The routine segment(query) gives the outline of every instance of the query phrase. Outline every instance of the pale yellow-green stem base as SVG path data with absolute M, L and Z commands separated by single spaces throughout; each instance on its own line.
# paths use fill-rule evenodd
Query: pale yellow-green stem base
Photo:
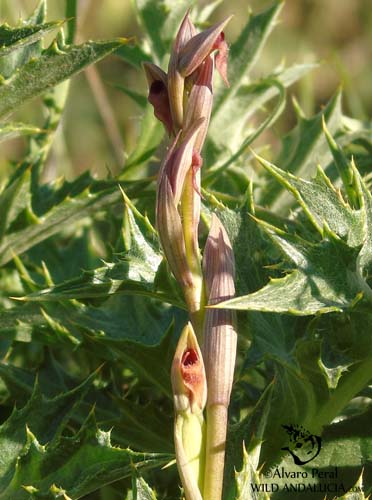
M 205 456 L 205 424 L 202 412 L 198 415 L 190 413 L 184 412 L 177 415 L 175 420 L 174 433 L 177 463 L 178 468 L 184 490 L 186 500 L 202 500 L 202 495 L 204 478 Z
M 203 500 L 221 500 L 222 496 L 224 470 L 224 466 L 226 439 L 227 427 L 228 411 L 227 407 L 221 404 L 214 404 L 207 407 L 207 427 L 206 450 L 206 457 L 204 483 L 204 489 Z

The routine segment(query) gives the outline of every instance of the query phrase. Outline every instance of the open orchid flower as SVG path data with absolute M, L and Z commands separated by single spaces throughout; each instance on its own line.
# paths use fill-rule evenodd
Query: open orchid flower
M 146 61 L 143 65 L 148 83 L 149 89 L 148 101 L 151 103 L 154 108 L 155 117 L 161 121 L 165 127 L 169 135 L 171 135 L 173 131 L 173 123 L 171 115 L 168 92 L 167 75 L 160 67 Z
M 195 106 L 196 97 L 192 98 L 194 84 L 198 86 L 205 85 L 212 88 L 212 83 L 214 65 L 211 56 L 212 52 L 217 51 L 215 58 L 215 66 L 226 84 L 228 86 L 227 71 L 228 47 L 224 37 L 223 29 L 230 20 L 232 16 L 202 32 L 198 33 L 187 12 L 179 28 L 171 53 L 168 68 L 168 74 L 152 63 L 143 63 L 149 86 L 149 101 L 154 107 L 154 114 L 164 125 L 169 135 L 177 134 L 179 130 L 186 128 L 190 120 L 185 118 Z M 206 134 L 212 100 L 210 99 L 209 111 L 206 115 L 205 132 L 201 136 Z M 206 105 L 201 98 L 201 104 L 196 104 L 200 108 Z

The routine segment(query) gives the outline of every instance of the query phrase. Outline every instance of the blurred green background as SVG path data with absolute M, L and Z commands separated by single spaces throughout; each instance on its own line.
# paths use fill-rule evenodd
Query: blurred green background
M 294 62 L 319 62 L 319 67 L 297 85 L 290 88 L 286 111 L 274 127 L 270 139 L 278 147 L 277 138 L 294 125 L 294 116 L 290 96 L 295 96 L 306 114 L 310 115 L 321 108 L 341 84 L 344 90 L 344 108 L 347 113 L 363 120 L 372 114 L 372 6 L 370 0 L 287 0 L 280 16 L 281 21 L 268 41 L 259 61 L 255 65 L 254 76 L 268 73 L 283 61 L 288 65 Z M 115 174 L 120 170 L 126 157 L 134 148 L 142 113 L 141 108 L 114 85 L 121 85 L 146 95 L 146 87 L 144 75 L 115 56 L 111 56 L 97 65 L 95 70 L 83 73 L 73 79 L 66 111 L 49 160 L 46 179 L 62 174 L 70 178 L 89 168 L 100 178 L 109 171 Z M 78 40 L 107 39 L 118 36 L 142 38 L 131 0 L 79 0 L 79 17 Z M 234 17 L 226 31 L 227 40 L 233 42 L 246 21 L 249 9 L 258 12 L 273 4 L 272 0 L 252 0 L 248 2 L 240 0 L 227 0 L 220 4 L 211 18 L 219 21 L 224 15 L 233 13 Z M 0 21 L 14 25 L 20 17 L 26 18 L 37 5 L 37 0 L 0 0 Z M 26 141 L 21 138 L 1 144 L 0 167 L 3 174 L 9 169 L 9 162 L 17 162 L 25 151 Z M 41 104 L 36 100 L 26 105 L 15 119 L 42 125 L 43 120 Z M 64 18 L 64 0 L 49 0 L 48 20 Z M 201 6 L 210 3 L 200 1 Z

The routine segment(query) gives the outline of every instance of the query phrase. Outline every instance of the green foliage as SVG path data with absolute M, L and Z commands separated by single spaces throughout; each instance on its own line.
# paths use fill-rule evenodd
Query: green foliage
M 183 297 L 165 262 L 154 225 L 155 177 L 164 148 L 164 133 L 140 89 L 115 85 L 138 104 L 142 117 L 136 144 L 117 176 L 98 181 L 87 172 L 67 182 L 64 178 L 44 182 L 46 165 L 68 97 L 69 78 L 112 53 L 139 71 L 144 60 L 165 66 L 171 43 L 188 6 L 196 23 L 205 24 L 220 1 L 200 7 L 194 2 L 135 0 L 134 7 L 144 38 L 74 44 L 77 1 L 67 0 L 65 21 L 46 21 L 46 2 L 41 1 L 31 17 L 15 28 L 0 26 L 0 115 L 3 120 L 29 99 L 43 110 L 43 126 L 5 121 L 0 124 L 0 142 L 23 134 L 28 147 L 24 156 L 0 187 L 0 388 L 1 404 L 0 449 L 0 498 L 77 498 L 111 499 L 104 485 L 113 484 L 114 498 L 141 500 L 181 497 L 173 455 L 170 367 L 177 338 L 187 319 Z M 372 489 L 372 448 L 370 392 L 372 357 L 372 271 L 371 124 L 345 117 L 339 93 L 316 115 L 307 118 L 295 103 L 296 124 L 281 140 L 281 151 L 276 155 L 263 134 L 281 115 L 287 100 L 287 88 L 313 69 L 314 65 L 279 66 L 255 80 L 251 75 L 282 7 L 280 2 L 261 13 L 252 14 L 230 49 L 229 89 L 215 81 L 215 104 L 203 159 L 203 203 L 200 241 L 205 241 L 211 214 L 215 211 L 229 234 L 236 260 L 236 297 L 218 306 L 237 310 L 239 350 L 230 414 L 224 500 L 281 499 L 283 495 L 260 491 L 253 497 L 252 487 L 267 484 L 267 472 L 278 466 L 293 470 L 292 457 L 283 449 L 289 441 L 281 425 L 299 425 L 323 439 L 321 454 L 299 471 L 339 469 L 346 487 L 358 486 L 360 491 L 339 495 L 340 500 L 365 500 Z M 254 155 L 247 148 L 258 136 L 270 161 Z M 43 47 L 43 36 L 60 30 L 48 48 Z
M 60 43 L 56 42 L 48 49 L 41 54 L 37 59 L 33 59 L 19 69 L 10 79 L 3 82 L 0 88 L 0 97 L 1 101 L 0 110 L 0 118 L 15 110 L 16 107 L 24 103 L 25 100 L 33 98 L 39 95 L 48 89 L 67 79 L 87 66 L 101 59 L 121 46 L 126 40 L 118 40 L 110 42 L 88 42 L 79 46 L 71 46 L 65 47 Z
M 110 433 L 97 429 L 92 412 L 78 431 L 69 436 L 63 436 L 63 432 L 74 406 L 78 404 L 92 381 L 88 380 L 77 388 L 52 399 L 43 398 L 37 384 L 29 401 L 21 410 L 14 410 L 10 417 L 0 427 L 0 441 L 2 460 L 1 469 L 0 498 L 27 499 L 31 493 L 34 498 L 56 498 L 66 491 L 74 498 L 80 498 L 103 485 L 132 474 L 133 469 L 144 469 L 158 466 L 167 462 L 167 457 L 154 454 L 137 453 L 130 450 L 111 446 Z

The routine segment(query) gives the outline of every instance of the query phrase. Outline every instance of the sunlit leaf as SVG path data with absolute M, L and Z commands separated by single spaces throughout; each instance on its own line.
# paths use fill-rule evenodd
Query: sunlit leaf
M 115 50 L 127 42 L 124 38 L 108 42 L 88 42 L 79 46 L 67 46 L 61 49 L 54 45 L 37 58 L 28 62 L 13 76 L 8 80 L 2 83 L 0 87 L 0 116 L 4 116 L 13 111 L 27 100 L 37 96 L 80 71 L 85 67 L 101 59 Z

